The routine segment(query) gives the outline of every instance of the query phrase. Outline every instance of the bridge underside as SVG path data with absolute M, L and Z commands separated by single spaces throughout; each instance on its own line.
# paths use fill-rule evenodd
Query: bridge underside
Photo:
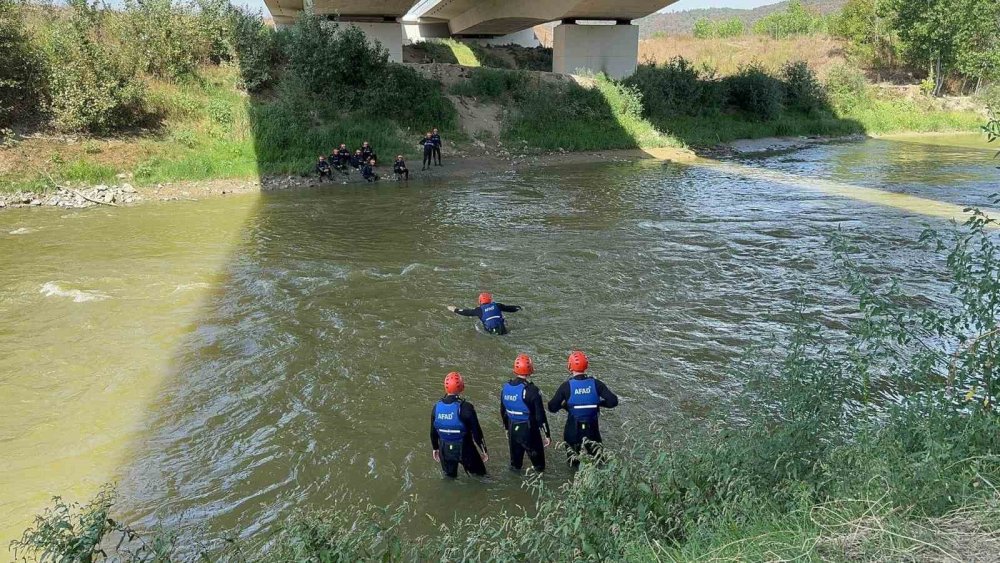
M 562 21 L 554 33 L 554 71 L 566 73 L 603 72 L 613 77 L 624 77 L 634 72 L 637 63 L 638 31 L 636 26 L 629 25 L 632 19 L 642 18 L 678 0 L 437 0 L 284 0 L 264 0 L 277 25 L 290 24 L 309 5 L 315 14 L 333 17 L 357 26 L 389 49 L 392 60 L 402 60 L 403 27 L 398 21 L 417 4 L 414 13 L 421 23 L 435 25 L 446 24 L 451 35 L 486 37 L 513 34 L 551 21 Z M 577 20 L 602 20 L 616 22 L 616 25 L 577 25 Z

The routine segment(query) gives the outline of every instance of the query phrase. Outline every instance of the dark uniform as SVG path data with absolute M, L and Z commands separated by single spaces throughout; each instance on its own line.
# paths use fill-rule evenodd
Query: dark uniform
M 332 178 L 332 171 L 329 162 L 325 160 L 319 160 L 316 165 L 316 171 L 319 175 L 319 179 L 322 180 L 325 178 Z
M 433 162 L 434 142 L 431 137 L 426 136 L 421 139 L 419 144 L 423 145 L 423 169 L 429 168 Z
M 491 302 L 472 309 L 455 309 L 455 313 L 463 316 L 478 317 L 482 323 L 485 330 L 492 334 L 502 335 L 508 332 L 502 312 L 516 312 L 522 309 L 520 306 L 510 306 L 498 303 Z
M 351 155 L 350 160 L 350 166 L 360 171 L 361 168 L 366 162 L 360 154 L 354 153 L 356 154 Z
M 507 382 L 502 388 L 500 412 L 502 421 L 508 435 L 511 468 L 518 471 L 522 470 L 524 454 L 527 454 L 535 470 L 542 473 L 545 469 L 544 443 L 540 435 L 543 431 L 546 438 L 551 437 L 542 397 L 538 388 L 532 383 L 523 378 L 517 377 Z
M 379 180 L 379 176 L 374 170 L 373 166 L 369 163 L 364 163 L 361 168 L 361 172 L 364 179 L 371 183 Z
M 567 453 L 571 456 L 571 465 L 578 465 L 578 461 L 573 461 L 574 454 L 579 454 L 584 441 L 588 439 L 587 453 L 591 455 L 599 455 L 602 439 L 599 426 L 599 414 L 601 408 L 615 408 L 620 400 L 602 381 L 584 374 L 580 374 L 572 377 L 562 384 L 548 404 L 548 410 L 554 414 L 565 407 L 568 413 L 564 434 L 564 440 L 570 449 Z
M 408 176 L 409 172 L 403 159 L 397 159 L 394 163 L 393 170 L 397 180 L 405 179 L 408 180 Z
M 432 408 L 432 422 L 430 432 L 432 449 L 440 451 L 440 463 L 445 476 L 456 479 L 459 463 L 469 475 L 486 475 L 486 467 L 476 448 L 477 444 L 484 453 L 488 453 L 482 430 L 473 405 L 454 395 L 446 395 Z
M 375 158 L 377 159 L 376 153 L 374 151 L 373 147 L 369 146 L 362 146 L 361 148 L 362 156 L 366 162 L 370 161 L 371 159 Z
M 431 140 L 433 143 L 432 155 L 436 160 L 436 164 L 441 167 L 441 154 L 442 142 L 441 137 L 439 133 L 432 133 Z

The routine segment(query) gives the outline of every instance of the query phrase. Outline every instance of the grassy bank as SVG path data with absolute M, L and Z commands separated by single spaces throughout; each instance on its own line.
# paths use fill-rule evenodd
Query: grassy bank
M 290 29 L 272 31 L 257 18 L 215 1 L 198 10 L 161 0 L 119 11 L 93 9 L 77 1 L 68 8 L 33 6 L 2 0 L 5 27 L 16 32 L 13 52 L 31 68 L 5 82 L 0 101 L 0 126 L 14 118 L 13 129 L 0 128 L 0 190 L 43 190 L 57 183 L 109 183 L 123 177 L 138 187 L 178 181 L 233 178 L 254 179 L 263 174 L 310 174 L 317 156 L 344 142 L 352 148 L 371 140 L 384 162 L 396 154 L 417 157 L 417 138 L 437 126 L 452 147 L 475 153 L 440 80 L 388 61 L 387 52 L 351 29 L 335 31 L 306 16 Z M 501 107 L 500 139 L 483 138 L 487 144 L 499 141 L 510 153 L 705 146 L 737 139 L 775 136 L 869 134 L 978 130 L 979 116 L 969 111 L 949 111 L 932 98 L 907 96 L 870 86 L 860 72 L 832 61 L 829 53 L 787 75 L 789 56 L 831 49 L 828 37 L 807 37 L 782 40 L 743 38 L 771 55 L 765 63 L 715 71 L 706 55 L 641 66 L 637 74 L 625 80 L 556 81 L 537 74 L 488 67 L 530 68 L 545 60 L 545 49 L 489 48 L 448 39 L 410 47 L 409 54 L 471 66 L 467 78 L 447 88 L 449 93 Z M 127 39 L 138 30 L 152 38 L 144 51 Z M 713 39 L 696 41 L 722 48 Z M 64 73 L 78 66 L 87 72 Z M 38 103 L 14 103 L 27 97 Z M 125 86 L 108 90 L 107 83 Z
M 995 267 L 997 222 L 979 213 L 961 229 L 926 233 L 920 238 L 937 257 L 938 277 L 951 283 L 950 301 L 929 300 L 902 292 L 895 280 L 867 276 L 857 266 L 865 241 L 840 237 L 831 242 L 846 287 L 858 300 L 857 320 L 847 333 L 833 334 L 804 312 L 785 341 L 764 343 L 731 367 L 744 384 L 735 414 L 727 407 L 698 428 L 643 428 L 628 445 L 616 445 L 602 464 L 587 458 L 573 481 L 553 489 L 543 477 L 526 482 L 537 498 L 536 512 L 500 514 L 448 523 L 432 536 L 415 538 L 403 532 L 408 518 L 421 517 L 416 506 L 366 507 L 356 499 L 335 510 L 294 514 L 268 533 L 203 548 L 180 544 L 170 533 L 134 532 L 115 520 L 113 497 L 102 494 L 91 506 L 75 508 L 59 504 L 39 518 L 16 547 L 26 557 L 46 551 L 73 560 L 89 560 L 99 546 L 111 547 L 122 534 L 137 534 L 123 544 L 146 560 L 180 560 L 204 549 L 204 560 L 334 561 L 377 560 L 494 560 L 498 561 L 587 560 L 990 560 L 1000 549 L 1000 421 L 994 407 L 1000 396 L 1000 381 L 993 372 L 1000 357 L 1000 284 Z

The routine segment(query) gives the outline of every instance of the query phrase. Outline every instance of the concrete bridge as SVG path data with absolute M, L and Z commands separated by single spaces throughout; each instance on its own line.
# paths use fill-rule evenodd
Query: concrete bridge
M 393 60 L 401 61 L 403 43 L 450 36 L 481 38 L 496 38 L 491 43 L 523 43 L 523 32 L 539 24 L 558 21 L 553 34 L 553 72 L 565 73 L 602 72 L 619 79 L 636 71 L 638 52 L 638 27 L 630 23 L 678 0 L 264 0 L 277 25 L 289 25 L 307 5 L 316 13 L 356 25 L 388 49 Z

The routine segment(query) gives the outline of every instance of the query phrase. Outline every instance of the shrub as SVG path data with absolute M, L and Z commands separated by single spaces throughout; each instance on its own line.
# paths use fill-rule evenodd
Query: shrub
M 752 64 L 740 69 L 738 73 L 725 79 L 728 103 L 737 108 L 742 110 L 754 118 L 760 120 L 769 120 L 777 118 L 781 112 L 784 93 L 781 82 L 771 76 L 758 64 Z
M 17 0 L 0 0 L 0 61 L 4 61 L 0 66 L 0 129 L 18 119 L 32 114 L 40 108 L 44 90 L 44 64 L 41 55 L 31 42 L 30 37 L 25 27 L 22 10 L 24 6 Z
M 362 31 L 354 25 L 343 26 L 324 20 L 317 16 L 303 12 L 294 25 L 287 33 L 284 53 L 287 60 L 287 73 L 310 93 L 330 95 L 351 107 L 359 107 L 370 100 L 364 99 L 367 89 L 382 79 L 388 64 L 388 51 L 379 44 L 369 43 Z
M 249 92 L 259 92 L 272 84 L 275 77 L 274 65 L 279 57 L 280 50 L 275 32 L 270 27 L 265 25 L 259 13 L 252 13 L 235 7 L 230 13 L 229 39 L 238 62 L 242 87 Z
M 716 113 L 721 109 L 723 102 L 723 94 L 720 84 L 696 69 L 689 61 L 680 57 L 676 57 L 658 67 L 651 64 L 640 65 L 632 76 L 626 79 L 625 83 L 636 88 L 642 95 L 645 107 L 645 116 L 696 115 Z
M 713 24 L 711 20 L 707 18 L 700 18 L 694 23 L 693 32 L 694 37 L 702 39 L 713 37 Z
M 845 65 L 836 65 L 829 69 L 825 85 L 827 93 L 834 108 L 840 111 L 846 111 L 862 104 L 869 99 L 868 86 L 864 75 L 859 69 Z
M 98 38 L 108 32 L 104 15 L 96 8 L 88 5 L 85 0 L 69 0 L 72 13 L 68 22 L 60 22 L 55 25 L 47 52 L 48 80 L 51 90 L 51 108 L 54 124 L 62 130 L 104 133 L 137 125 L 145 118 L 144 99 L 145 90 L 134 61 L 113 44 Z
M 497 69 L 479 68 L 471 70 L 466 80 L 455 84 L 450 90 L 457 95 L 478 97 L 494 101 L 503 98 L 521 96 L 528 83 L 528 74 L 520 71 L 509 71 Z
M 115 15 L 115 21 L 123 28 L 116 33 L 119 42 L 145 73 L 166 80 L 176 80 L 193 75 L 198 64 L 208 59 L 211 47 L 209 39 L 203 32 L 202 24 L 190 4 L 175 4 L 173 0 L 126 0 L 124 12 Z
M 456 125 L 457 115 L 454 108 L 443 94 L 440 83 L 422 76 L 414 69 L 398 64 L 393 63 L 388 65 L 381 80 L 372 86 L 365 96 L 369 103 L 362 105 L 362 110 L 370 116 L 376 118 L 390 116 L 401 126 L 422 129 L 428 128 L 431 124 L 442 129 L 448 129 Z
M 771 14 L 757 21 L 753 28 L 755 33 L 769 36 L 775 39 L 779 39 L 793 35 L 807 34 L 821 29 L 825 24 L 824 19 L 815 17 L 804 9 L 801 0 L 790 0 L 785 11 Z
M 826 106 L 826 95 L 823 87 L 810 67 L 803 61 L 788 62 L 782 67 L 780 75 L 784 89 L 784 99 L 786 107 L 809 113 L 817 112 Z

